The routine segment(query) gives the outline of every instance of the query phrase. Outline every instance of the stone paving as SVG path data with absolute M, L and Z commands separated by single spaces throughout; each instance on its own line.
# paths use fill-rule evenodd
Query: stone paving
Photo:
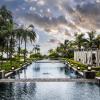
M 75 79 L 61 78 L 35 78 L 31 79 L 0 79 L 0 83 L 5 82 L 88 82 L 89 83 L 90 82 L 95 83 L 97 81 L 94 79 Z

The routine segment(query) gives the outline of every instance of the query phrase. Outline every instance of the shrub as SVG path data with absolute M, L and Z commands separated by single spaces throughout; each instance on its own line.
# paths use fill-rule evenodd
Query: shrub
M 98 67 L 93 67 L 92 70 L 100 71 L 100 66 Z
M 75 61 L 71 59 L 66 59 L 66 61 L 68 61 L 72 66 L 76 68 L 80 67 L 80 69 L 81 71 L 86 70 L 88 66 L 79 62 Z
M 97 72 L 96 75 L 98 77 L 100 77 L 100 72 Z

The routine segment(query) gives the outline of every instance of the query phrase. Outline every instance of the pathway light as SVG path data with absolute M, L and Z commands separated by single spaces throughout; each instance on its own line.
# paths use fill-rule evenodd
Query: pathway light
M 12 70 L 14 70 L 14 67 L 12 67 Z
M 91 67 L 89 65 L 88 70 L 89 71 L 91 71 Z
M 76 69 L 80 70 L 80 67 L 79 67 Z

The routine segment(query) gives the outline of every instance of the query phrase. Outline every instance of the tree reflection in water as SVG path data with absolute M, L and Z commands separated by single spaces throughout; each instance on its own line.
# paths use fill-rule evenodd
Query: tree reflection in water
M 39 63 L 35 63 L 35 67 L 32 69 L 35 70 L 37 72 L 41 71 L 40 70 L 40 64 Z
M 36 83 L 32 83 L 26 82 L 28 83 L 0 83 L 0 100 L 28 100 L 26 99 L 32 100 L 32 99 L 34 96 L 36 92 L 35 88 L 36 90 Z

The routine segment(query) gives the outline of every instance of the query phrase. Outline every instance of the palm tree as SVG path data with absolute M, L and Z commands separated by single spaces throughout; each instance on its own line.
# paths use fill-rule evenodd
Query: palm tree
M 18 40 L 18 52 L 19 60 L 20 60 L 21 48 L 21 44 L 22 34 L 24 30 L 21 28 L 15 30 L 16 32 L 16 37 Z
M 57 47 L 56 50 L 57 53 L 59 54 L 61 50 L 61 48 L 59 47 Z
M 4 35 L 3 31 L 0 30 L 0 46 L 1 58 L 2 62 L 1 60 L 1 66 L 3 63 L 3 56 L 4 48 L 6 43 L 5 34 Z
M 64 43 L 65 47 L 67 47 L 69 42 L 69 40 L 65 40 Z
M 11 11 L 6 8 L 6 6 L 2 6 L 0 9 L 0 14 L 3 18 L 6 23 L 7 18 L 8 19 L 9 19 L 12 24 L 13 20 L 13 19 Z M 6 24 L 5 22 L 4 24 Z
M 3 46 L 2 50 L 2 54 L 3 54 L 4 48 L 6 45 L 4 44 L 7 44 L 9 39 L 8 40 L 8 36 L 9 38 L 8 33 L 9 35 L 12 29 L 13 24 L 12 26 L 13 21 L 11 12 L 8 10 L 7 9 L 5 6 L 2 6 L 0 9 L 0 37 L 1 35 L 2 39 L 0 39 L 1 41 L 3 39 L 2 43 L 3 43 L 2 47 Z
M 98 35 L 97 36 L 95 40 L 95 44 L 98 49 L 100 49 L 100 34 Z
M 89 32 L 87 33 L 88 35 L 87 43 L 89 48 L 92 49 L 95 45 L 95 38 L 96 32 L 94 31 Z
M 51 49 L 48 51 L 50 54 L 54 52 L 54 51 L 55 50 Z
M 40 46 L 39 45 L 35 45 L 34 50 L 35 48 L 35 54 L 40 52 Z
M 68 42 L 68 49 L 75 49 L 75 45 L 74 40 L 73 42 L 72 40 Z
M 75 46 L 76 44 L 79 50 L 81 49 L 81 47 L 85 44 L 83 43 L 87 40 L 84 38 L 84 34 L 82 33 L 80 34 L 75 34 Z
M 36 37 L 36 33 L 32 30 L 29 30 L 27 29 L 31 27 L 32 28 L 34 26 L 30 25 L 29 27 L 25 29 L 23 29 L 22 36 L 22 40 L 23 40 L 25 44 L 24 43 L 25 48 L 24 57 L 24 63 L 26 60 L 26 54 L 27 48 L 26 50 L 28 40 L 29 38 L 30 42 L 34 42 Z
M 40 48 L 38 46 L 37 51 L 37 53 L 40 53 Z

